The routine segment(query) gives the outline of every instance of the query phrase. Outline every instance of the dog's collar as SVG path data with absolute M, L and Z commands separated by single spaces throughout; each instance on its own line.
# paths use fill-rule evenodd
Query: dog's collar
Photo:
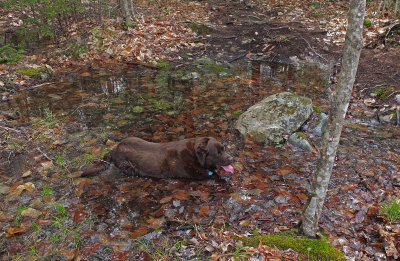
M 209 170 L 208 171 L 208 175 L 211 176 L 213 175 L 213 172 Z

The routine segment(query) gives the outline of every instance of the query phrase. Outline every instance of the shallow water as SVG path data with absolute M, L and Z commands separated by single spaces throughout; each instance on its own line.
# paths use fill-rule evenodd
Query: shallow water
M 315 165 L 316 155 L 285 145 L 281 147 L 265 146 L 242 140 L 232 126 L 239 114 L 255 103 L 272 94 L 287 91 L 310 97 L 315 105 L 327 110 L 327 95 L 328 73 L 316 63 L 304 63 L 297 65 L 251 62 L 230 68 L 211 66 L 203 63 L 174 73 L 164 69 L 157 71 L 139 67 L 117 72 L 103 71 L 86 71 L 76 75 L 65 77 L 58 82 L 19 93 L 9 102 L 0 104 L 0 111 L 18 110 L 20 117 L 29 116 L 33 122 L 44 122 L 50 130 L 72 125 L 77 128 L 68 128 L 61 144 L 65 144 L 61 152 L 48 146 L 46 156 L 54 159 L 59 154 L 69 162 L 96 150 L 104 151 L 110 140 L 116 142 L 126 136 L 133 135 L 152 141 L 167 141 L 196 136 L 216 136 L 236 159 L 234 175 L 222 174 L 224 181 L 161 180 L 121 176 L 115 169 L 89 179 L 66 178 L 56 169 L 42 167 L 46 157 L 37 151 L 31 151 L 23 157 L 16 157 L 11 164 L 15 165 L 7 175 L 15 180 L 30 167 L 36 173 L 31 180 L 39 188 L 46 184 L 54 188 L 53 201 L 61 202 L 75 218 L 81 222 L 81 250 L 84 257 L 95 256 L 104 260 L 117 253 L 136 252 L 131 240 L 147 234 L 144 240 L 154 239 L 160 236 L 156 231 L 161 231 L 166 236 L 191 237 L 180 229 L 187 224 L 194 224 L 224 226 L 229 223 L 239 232 L 252 231 L 255 227 L 270 232 L 278 226 L 292 227 L 299 219 L 299 215 Z M 399 171 L 400 146 L 399 131 L 390 126 L 373 126 L 368 123 L 352 119 L 345 127 L 332 179 L 327 206 L 340 206 L 334 211 L 324 211 L 322 218 L 324 227 L 334 236 L 343 236 L 352 230 L 351 218 L 342 205 L 356 212 L 363 208 L 357 199 L 358 195 L 363 200 L 377 196 L 370 191 L 381 188 L 394 189 L 388 180 Z M 31 205 L 33 200 L 40 198 L 36 208 L 50 209 L 39 191 L 20 198 L 8 198 L 9 211 L 13 212 L 23 199 L 24 205 Z M 360 175 L 372 187 L 368 189 L 358 186 Z M 73 163 L 70 167 L 71 173 L 82 166 Z M 310 136 L 311 142 L 318 147 L 318 137 Z M 355 192 L 348 189 L 348 184 L 354 184 Z M 55 228 L 45 228 L 47 235 Z M 86 217 L 89 221 L 80 220 L 79 215 Z M 96 249 L 84 247 L 95 244 Z M 40 254 L 49 255 L 45 249 Z M 335 229 L 340 224 L 344 229 Z M 114 251 L 106 251 L 110 246 Z M 341 224 L 345 220 L 350 224 Z

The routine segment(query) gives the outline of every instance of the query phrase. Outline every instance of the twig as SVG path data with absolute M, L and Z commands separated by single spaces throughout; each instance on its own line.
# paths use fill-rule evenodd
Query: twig
M 47 85 L 49 85 L 54 83 L 56 82 L 46 82 L 48 83 L 44 83 L 33 86 L 27 87 L 23 89 L 20 90 L 29 90 L 41 87 Z
M 270 28 L 267 30 L 275 30 L 286 29 L 290 29 L 290 27 L 288 26 L 282 26 L 280 27 Z
M 255 15 L 248 15 L 248 17 L 253 18 L 260 20 L 262 20 L 262 19 Z
M 386 99 L 387 99 L 394 94 L 399 93 L 400 93 L 400 91 L 396 91 L 394 92 L 393 92 L 386 97 Z
M 313 51 L 314 53 L 325 61 L 328 62 L 328 60 L 326 59 L 321 55 L 315 51 L 307 40 L 302 36 L 301 37 L 308 45 L 309 49 Z
M 41 150 L 38 146 L 37 150 L 42 154 L 43 154 L 43 156 L 51 161 L 54 161 L 52 159 L 47 156 L 47 154 L 42 151 Z
M 381 87 L 387 85 L 385 84 L 379 84 L 374 86 L 368 87 L 366 87 L 360 90 L 360 92 L 364 92 L 364 91 L 369 89 Z

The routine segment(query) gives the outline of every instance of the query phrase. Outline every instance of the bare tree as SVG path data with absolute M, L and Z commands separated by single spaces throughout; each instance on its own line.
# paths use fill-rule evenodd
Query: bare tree
M 120 0 L 121 5 L 122 13 L 124 17 L 124 21 L 126 26 L 128 26 L 132 23 L 131 18 L 132 12 L 131 14 L 131 10 L 133 9 L 129 8 L 129 4 L 128 0 Z
M 318 223 L 322 210 L 328 187 L 334 161 L 345 117 L 349 103 L 358 65 L 361 50 L 363 45 L 362 30 L 366 4 L 365 0 L 351 0 L 348 16 L 348 23 L 342 61 L 342 66 L 337 89 L 333 96 L 331 103 L 331 112 L 327 124 L 323 130 L 322 143 L 317 163 L 317 167 L 309 191 L 308 198 L 302 213 L 301 222 L 301 229 L 304 234 L 311 237 L 315 237 L 318 227 Z

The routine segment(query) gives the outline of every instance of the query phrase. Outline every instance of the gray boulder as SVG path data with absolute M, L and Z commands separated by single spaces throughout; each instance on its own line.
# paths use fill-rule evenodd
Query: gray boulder
M 324 112 L 320 113 L 320 120 L 316 127 L 314 128 L 313 133 L 315 135 L 321 137 L 322 135 L 322 129 L 325 125 L 327 121 L 327 116 Z
M 313 111 L 311 99 L 288 92 L 283 92 L 268 97 L 256 104 L 252 106 L 245 112 L 241 115 L 235 124 L 235 128 L 244 136 L 249 135 L 254 140 L 258 142 L 262 142 L 269 144 L 279 143 L 283 141 L 284 137 L 296 131 L 309 117 Z
M 288 142 L 293 145 L 306 151 L 311 152 L 312 152 L 313 148 L 309 142 L 307 140 L 304 133 L 297 133 L 295 132 L 289 137 Z

